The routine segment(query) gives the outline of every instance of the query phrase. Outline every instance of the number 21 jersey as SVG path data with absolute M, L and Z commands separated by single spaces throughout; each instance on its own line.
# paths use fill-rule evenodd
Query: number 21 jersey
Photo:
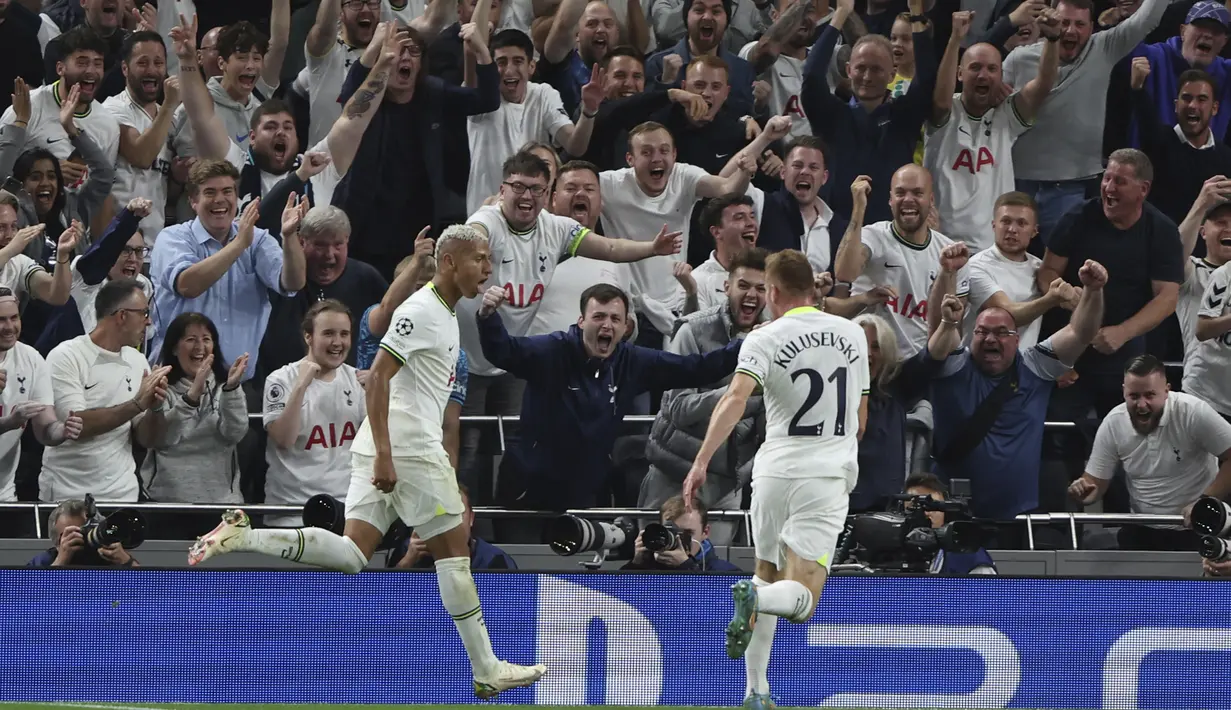
M 846 478 L 852 487 L 858 476 L 858 419 L 861 400 L 869 391 L 868 347 L 863 328 L 846 319 L 830 315 L 810 307 L 793 309 L 771 323 L 749 334 L 741 350 L 737 370 L 753 378 L 763 389 L 766 418 L 766 438 L 754 460 L 753 477 L 796 478 Z

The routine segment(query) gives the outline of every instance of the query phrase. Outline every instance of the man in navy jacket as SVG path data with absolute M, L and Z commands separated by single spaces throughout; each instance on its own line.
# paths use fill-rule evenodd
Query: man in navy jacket
M 680 356 L 623 342 L 630 324 L 628 296 L 618 287 L 601 283 L 587 289 L 580 298 L 582 317 L 567 331 L 532 337 L 510 337 L 495 310 L 504 299 L 503 286 L 490 287 L 478 312 L 478 326 L 483 353 L 491 363 L 527 381 L 521 414 L 521 439 L 505 454 L 500 468 L 499 499 L 516 507 L 554 510 L 600 506 L 612 465 L 612 449 L 624 415 L 633 411 L 633 400 L 643 392 L 707 386 L 725 377 L 735 370 L 741 339 L 722 349 L 694 356 Z

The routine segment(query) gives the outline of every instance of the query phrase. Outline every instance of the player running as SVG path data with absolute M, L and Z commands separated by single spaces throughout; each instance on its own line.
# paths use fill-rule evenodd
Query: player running
M 862 328 L 851 321 L 821 312 L 815 305 L 813 271 L 805 255 L 793 249 L 773 254 L 767 262 L 768 305 L 774 320 L 746 336 L 735 375 L 714 411 L 703 444 L 684 483 L 683 495 L 689 506 L 705 480 L 710 459 L 731 434 L 753 392 L 762 388 L 767 419 L 765 440 L 753 461 L 751 513 L 756 563 L 755 576 L 732 586 L 736 612 L 727 629 L 726 652 L 733 658 L 744 656 L 747 675 L 745 708 L 773 708 L 766 674 L 778 616 L 800 624 L 811 618 L 827 576 L 827 568 L 846 519 L 850 494 L 856 484 L 858 440 L 866 423 L 869 380 L 867 341 Z
M 352 475 L 346 502 L 344 537 L 318 527 L 295 530 L 253 529 L 243 510 L 228 510 L 219 526 L 194 544 L 189 553 L 190 566 L 225 552 L 250 551 L 349 573 L 362 571 L 394 521 L 399 518 L 423 539 L 435 562 L 441 599 L 454 621 L 472 665 L 475 695 L 487 700 L 508 689 L 531 685 L 547 671 L 543 665 L 519 666 L 495 658 L 470 569 L 468 531 L 461 520 L 464 508 L 454 471 L 442 443 L 442 422 L 455 374 L 459 334 L 454 308 L 458 300 L 475 296 L 492 271 L 487 240 L 471 227 L 458 225 L 447 228 L 436 243 L 438 270 L 434 279 L 395 309 L 371 369 L 367 389 L 367 416 L 352 444 Z

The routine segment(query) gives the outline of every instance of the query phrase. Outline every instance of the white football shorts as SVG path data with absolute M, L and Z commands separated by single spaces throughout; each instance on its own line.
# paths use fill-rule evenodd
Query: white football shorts
M 398 481 L 391 493 L 383 493 L 372 484 L 375 458 L 352 453 L 352 477 L 347 495 L 346 518 L 364 521 L 385 532 L 399 518 L 407 525 L 414 528 L 421 539 L 427 540 L 462 524 L 463 504 L 456 475 L 447 455 L 442 451 L 424 456 L 392 458 Z
M 814 560 L 828 570 L 839 538 L 844 528 L 849 507 L 848 483 L 845 477 L 819 478 L 788 478 L 754 477 L 752 481 L 752 496 L 750 509 L 755 558 L 772 563 L 780 570 L 785 570 L 787 547 L 804 560 Z

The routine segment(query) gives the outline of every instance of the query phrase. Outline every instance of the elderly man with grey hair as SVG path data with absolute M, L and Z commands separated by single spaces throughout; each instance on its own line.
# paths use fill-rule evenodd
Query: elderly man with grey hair
M 362 314 L 370 307 L 380 302 L 389 286 L 383 277 L 373 266 L 348 256 L 348 244 L 351 231 L 350 220 L 341 208 L 326 205 L 311 208 L 300 222 L 298 236 L 302 240 L 307 268 L 307 285 L 292 296 L 273 295 L 272 314 L 261 345 L 258 374 L 267 374 L 305 356 L 303 337 L 299 336 L 301 323 L 308 310 L 314 303 L 326 299 L 335 299 L 345 304 L 354 315 Z M 356 320 L 351 330 L 352 342 L 358 341 L 359 324 Z M 356 350 L 352 346 L 347 363 L 355 365 Z
M 102 547 L 95 552 L 87 546 L 81 530 L 88 523 L 89 508 L 85 500 L 71 499 L 60 503 L 51 513 L 48 520 L 49 537 L 53 542 L 53 547 L 39 554 L 28 563 L 27 567 L 61 567 L 65 566 L 116 567 L 138 567 L 137 561 L 118 543 Z

